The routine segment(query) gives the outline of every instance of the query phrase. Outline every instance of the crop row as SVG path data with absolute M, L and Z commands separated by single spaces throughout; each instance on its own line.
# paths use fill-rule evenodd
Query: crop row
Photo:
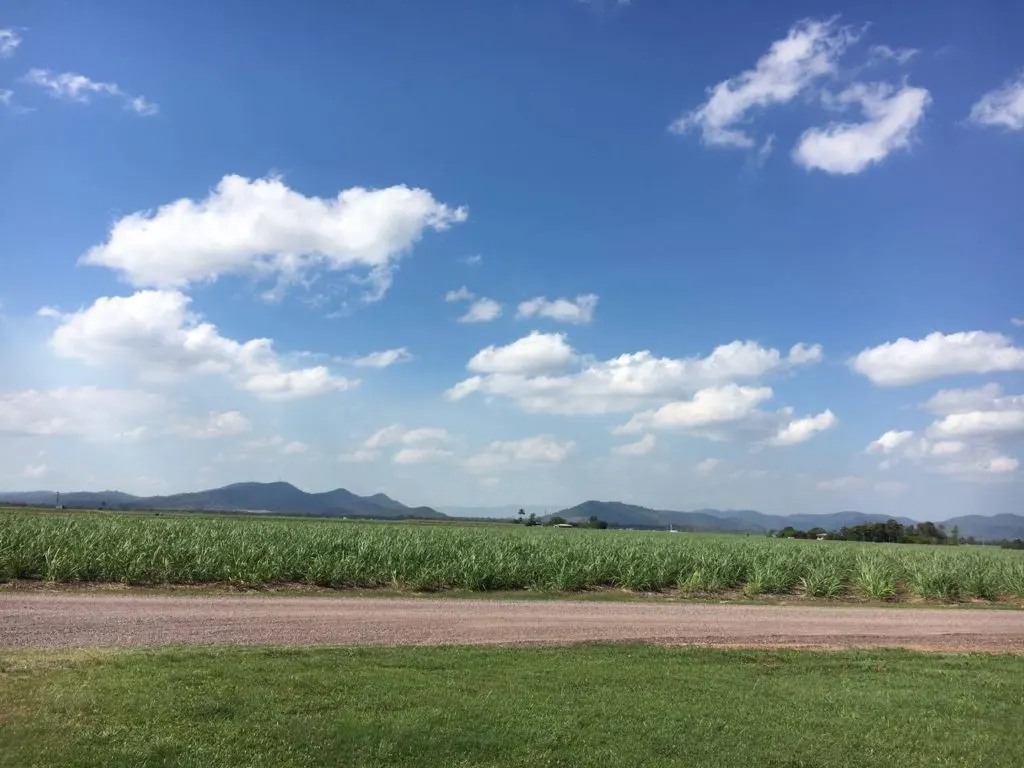
M 808 542 L 746 537 L 709 537 L 684 534 L 540 530 L 492 526 L 426 526 L 303 521 L 164 518 L 0 513 L 0 580 L 31 579 L 58 582 L 115 582 L 138 585 L 226 583 L 247 586 L 290 583 L 335 588 L 392 588 L 420 590 L 574 590 L 614 588 L 643 592 L 669 590 L 706 594 L 742 590 L 748 594 L 802 594 L 824 597 L 855 595 L 884 599 L 910 594 L 946 600 L 1024 598 L 1024 554 L 986 548 Z

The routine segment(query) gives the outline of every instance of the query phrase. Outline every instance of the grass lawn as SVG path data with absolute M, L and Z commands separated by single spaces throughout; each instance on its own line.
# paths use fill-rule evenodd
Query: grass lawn
M 735 651 L 592 645 L 561 648 L 501 649 L 470 648 L 184 649 L 74 652 L 0 651 L 0 766 L 601 766 L 815 766 L 1021 766 L 1020 726 L 1024 721 L 1024 657 L 922 655 L 899 651 L 831 653 Z

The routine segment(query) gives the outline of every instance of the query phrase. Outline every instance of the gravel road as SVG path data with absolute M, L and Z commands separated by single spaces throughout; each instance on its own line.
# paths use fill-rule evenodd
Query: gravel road
M 644 641 L 670 645 L 845 648 L 894 646 L 939 651 L 1024 652 L 1024 611 L 996 610 L 770 606 L 638 602 L 467 600 L 456 599 L 212 596 L 83 595 L 0 592 L 0 648 L 31 647 L 47 648 L 223 644 L 350 645 L 505 644 Z

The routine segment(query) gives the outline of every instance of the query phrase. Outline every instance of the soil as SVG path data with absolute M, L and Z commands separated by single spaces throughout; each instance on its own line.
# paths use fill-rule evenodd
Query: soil
M 1024 612 L 937 608 L 925 611 L 890 608 L 640 602 L 474 600 L 417 598 L 242 596 L 215 595 L 75 594 L 62 592 L 0 591 L 0 648 L 69 648 L 184 645 L 471 645 L 566 644 L 584 642 L 648 642 L 657 644 L 765 648 L 811 648 L 832 649 L 898 647 L 926 651 L 1024 653 Z

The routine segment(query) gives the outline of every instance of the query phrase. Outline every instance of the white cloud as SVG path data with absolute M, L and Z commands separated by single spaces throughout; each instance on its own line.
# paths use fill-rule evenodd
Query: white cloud
M 615 446 L 612 450 L 614 454 L 624 456 L 640 456 L 649 454 L 655 448 L 657 441 L 656 435 L 651 434 L 647 434 L 635 442 Z
M 918 341 L 904 338 L 861 351 L 851 362 L 853 369 L 870 379 L 874 384 L 885 386 L 899 386 L 913 384 L 940 377 L 964 374 L 981 374 L 1000 371 L 1024 370 L 1024 349 L 1013 347 L 1011 339 L 1001 334 L 976 331 L 947 334 L 935 332 Z
M 815 434 L 832 428 L 838 424 L 838 419 L 829 409 L 814 416 L 797 419 L 791 422 L 780 429 L 774 438 L 769 441 L 771 445 L 786 446 L 801 443 L 811 439 Z
M 445 301 L 449 303 L 463 301 L 469 301 L 475 298 L 475 296 L 466 286 L 462 286 L 458 289 L 448 291 L 445 295 Z
M 375 461 L 379 456 L 379 452 L 374 450 L 361 448 L 350 453 L 342 454 L 339 458 L 340 461 L 348 463 L 363 463 Z
M 699 390 L 690 400 L 670 402 L 656 409 L 641 412 L 634 415 L 629 422 L 614 431 L 620 434 L 624 434 L 655 430 L 687 430 L 741 420 L 751 415 L 760 403 L 772 397 L 772 390 L 768 387 L 745 387 L 733 384 Z
M 352 364 L 357 367 L 378 368 L 385 368 L 395 364 L 407 362 L 412 360 L 412 356 L 405 347 L 374 352 L 367 355 L 353 359 Z
M 897 91 L 892 86 L 881 83 L 868 84 L 856 83 L 831 100 L 835 105 L 859 104 L 866 120 L 860 123 L 842 123 L 834 122 L 823 128 L 811 128 L 803 133 L 793 153 L 794 160 L 803 167 L 835 174 L 856 174 L 883 160 L 892 152 L 909 148 L 915 130 L 932 98 L 927 90 L 904 85 Z
M 215 326 L 189 310 L 190 299 L 178 291 L 142 291 L 126 297 L 101 297 L 86 309 L 62 315 L 51 308 L 40 309 L 40 315 L 60 318 L 60 324 L 51 337 L 50 346 L 58 356 L 82 361 L 92 366 L 119 366 L 151 381 L 172 380 L 191 375 L 216 374 L 225 376 L 238 387 L 265 399 L 291 399 L 317 395 L 350 388 L 358 382 L 334 376 L 323 366 L 289 371 L 273 348 L 272 340 L 266 338 L 240 342 L 221 336 Z
M 518 307 L 517 318 L 545 317 L 556 321 L 574 324 L 586 324 L 592 321 L 594 311 L 598 302 L 598 296 L 594 294 L 580 294 L 574 301 L 565 298 L 561 298 L 549 301 L 546 297 L 539 297 L 520 303 Z
M 999 88 L 983 95 L 972 107 L 969 119 L 977 125 L 1003 128 L 1012 131 L 1024 130 L 1024 69 L 1016 77 L 1006 82 Z
M 928 411 L 942 415 L 975 410 L 984 410 L 996 407 L 1001 403 L 1013 405 L 1013 400 L 1007 401 L 1002 397 L 1002 389 L 997 383 L 991 383 L 975 388 L 953 389 L 941 390 L 929 399 L 923 406 Z
M 393 462 L 397 464 L 408 465 L 426 463 L 437 461 L 452 456 L 452 451 L 446 449 L 434 447 L 423 447 L 419 448 L 401 448 L 393 457 Z
M 967 448 L 967 444 L 960 441 L 940 441 L 931 445 L 930 451 L 933 455 L 940 456 L 952 455 L 964 452 Z
M 714 473 L 717 468 L 722 464 L 721 460 L 717 458 L 707 458 L 697 463 L 695 467 L 695 471 L 698 475 L 707 476 Z
M 23 40 L 15 29 L 0 29 L 0 58 L 9 58 L 13 56 Z
M 438 460 L 452 455 L 451 451 L 443 446 L 451 442 L 451 436 L 445 429 L 430 427 L 410 429 L 400 424 L 393 424 L 382 428 L 366 439 L 358 450 L 342 457 L 342 461 L 362 462 L 375 460 L 379 455 L 380 449 L 392 446 L 402 446 L 391 459 L 398 464 L 415 464 Z
M 292 441 L 287 443 L 282 447 L 281 452 L 284 455 L 297 455 L 305 453 L 308 451 L 308 446 L 304 443 L 300 441 Z
M 166 411 L 165 401 L 158 396 L 136 390 L 114 389 L 102 389 L 94 387 L 67 387 L 49 390 L 29 390 L 0 392 L 0 435 L 23 436 L 81 437 L 89 440 L 102 441 L 132 439 L 141 436 L 145 428 L 145 424 Z
M 822 349 L 820 345 L 808 345 L 804 343 L 799 343 L 790 348 L 787 359 L 790 365 L 800 365 L 816 363 L 820 362 L 823 358 Z
M 957 476 L 961 479 L 967 480 L 983 478 L 994 475 L 998 476 L 1013 473 L 1019 468 L 1020 462 L 1015 458 L 1003 455 L 996 455 L 972 461 L 944 464 L 937 467 L 938 472 Z
M 894 48 L 887 45 L 874 45 L 868 50 L 869 62 L 877 64 L 882 62 L 891 60 L 900 65 L 904 65 L 921 52 L 917 49 L 909 48 Z
M 1024 318 L 1013 317 L 1010 321 L 1014 327 L 1020 327 L 1024 326 Z
M 480 298 L 472 303 L 468 309 L 462 316 L 458 318 L 458 322 L 463 323 L 474 323 L 489 322 L 494 320 L 501 316 L 502 312 L 502 305 L 497 301 L 487 298 Z
M 459 400 L 475 392 L 508 397 L 521 409 L 532 412 L 571 414 L 594 414 L 624 412 L 666 403 L 704 388 L 761 376 L 767 373 L 817 361 L 821 358 L 820 347 L 798 344 L 785 359 L 778 350 L 764 348 L 752 341 L 737 341 L 717 347 L 708 357 L 658 358 L 648 351 L 627 354 L 605 361 L 594 361 L 579 354 L 567 342 L 563 334 L 542 334 L 536 331 L 506 347 L 488 347 L 474 357 L 467 367 L 472 371 L 489 375 L 477 375 L 459 382 L 445 394 L 451 400 Z M 582 364 L 582 370 L 558 374 L 576 364 Z
M 1015 410 L 976 411 L 950 414 L 932 424 L 928 431 L 929 436 L 935 438 L 962 438 L 1007 436 L 1024 434 L 1024 397 L 1022 401 L 1021 409 Z
M 819 79 L 836 71 L 838 60 L 848 46 L 857 41 L 857 34 L 847 28 L 837 28 L 834 18 L 826 21 L 803 20 L 793 26 L 784 39 L 774 42 L 767 53 L 758 60 L 755 68 L 709 88 L 709 99 L 696 109 L 682 116 L 670 125 L 671 132 L 682 133 L 699 128 L 705 145 L 752 148 L 757 142 L 741 128 L 750 110 L 788 103 Z
M 204 439 L 219 438 L 239 435 L 251 430 L 251 424 L 247 418 L 239 412 L 234 410 L 223 412 L 211 412 L 203 418 L 184 421 L 173 426 L 170 431 L 175 434 L 192 439 Z
M 462 259 L 463 263 L 470 266 L 477 266 L 481 264 L 483 260 L 482 255 L 478 254 L 470 255 Z
M 396 186 L 375 190 L 351 187 L 332 198 L 308 197 L 289 188 L 278 178 L 249 179 L 228 174 L 204 200 L 181 199 L 151 211 L 136 212 L 114 222 L 107 241 L 86 251 L 79 263 L 109 267 L 118 271 L 127 282 L 137 287 L 183 288 L 192 284 L 212 281 L 222 276 L 243 274 L 276 279 L 283 285 L 299 279 L 318 268 L 336 271 L 367 269 L 372 289 L 367 299 L 379 298 L 390 283 L 391 273 L 400 256 L 411 249 L 427 229 L 442 231 L 468 218 L 466 210 L 442 205 L 427 190 Z
M 22 473 L 23 477 L 30 479 L 38 479 L 43 477 L 49 473 L 49 467 L 45 464 L 30 465 L 25 466 Z
M 535 331 L 503 347 L 489 346 L 477 353 L 467 364 L 468 370 L 479 373 L 500 374 L 535 374 L 556 371 L 565 368 L 577 360 L 577 354 L 568 343 L 564 334 L 558 333 L 542 333 Z
M 151 116 L 158 113 L 159 106 L 142 96 L 132 96 L 115 83 L 98 81 L 93 80 L 83 75 L 71 72 L 57 73 L 47 69 L 33 68 L 24 76 L 23 81 L 43 88 L 53 97 L 83 104 L 89 103 L 93 95 L 118 97 L 122 100 L 125 109 L 141 116 Z
M 513 441 L 497 441 L 490 443 L 485 451 L 469 458 L 464 462 L 466 467 L 473 470 L 492 470 L 500 468 L 519 468 L 537 464 L 555 464 L 564 461 L 571 453 L 576 446 L 572 440 L 560 442 L 547 434 Z
M 908 442 L 913 436 L 913 431 L 899 431 L 891 430 L 886 432 L 880 437 L 869 444 L 864 451 L 867 453 L 877 453 L 890 454 Z

